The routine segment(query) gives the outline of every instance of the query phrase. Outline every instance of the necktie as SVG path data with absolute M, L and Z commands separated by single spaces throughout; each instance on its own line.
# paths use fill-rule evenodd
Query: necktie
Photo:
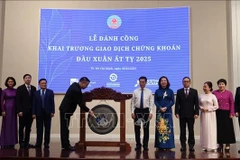
M 30 96 L 31 94 L 31 86 L 29 84 L 27 88 L 28 88 L 28 92 Z
M 188 97 L 188 89 L 186 87 L 185 92 L 185 96 Z
M 42 108 L 44 108 L 44 99 L 45 93 L 44 95 L 44 90 L 42 90 L 41 98 L 42 100 Z
M 143 90 L 142 88 L 141 94 L 140 105 L 140 109 L 143 109 Z

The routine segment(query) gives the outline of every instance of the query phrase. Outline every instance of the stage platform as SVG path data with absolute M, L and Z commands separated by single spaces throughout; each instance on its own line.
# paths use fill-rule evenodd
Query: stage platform
M 211 152 L 205 152 L 200 148 L 198 140 L 196 143 L 195 152 L 190 153 L 187 150 L 185 153 L 181 153 L 179 144 L 176 139 L 176 148 L 171 151 L 157 151 L 154 147 L 153 141 L 150 141 L 149 146 L 149 151 L 145 152 L 146 151 L 137 152 L 134 150 L 135 144 L 133 140 L 130 143 L 132 148 L 130 152 L 119 152 L 119 149 L 114 147 L 88 147 L 86 152 L 80 151 L 69 151 L 61 150 L 60 142 L 52 142 L 49 149 L 19 149 L 17 144 L 16 149 L 0 149 L 0 160 L 10 159 L 15 160 L 22 159 L 20 160 L 26 159 L 31 160 L 54 159 L 62 159 L 60 160 L 66 159 L 70 160 L 79 159 L 112 159 L 110 160 L 117 159 L 223 159 L 227 158 L 234 159 L 240 159 L 240 154 L 237 153 L 240 148 L 240 143 L 235 144 L 231 146 L 230 153 L 223 153 L 223 154 Z

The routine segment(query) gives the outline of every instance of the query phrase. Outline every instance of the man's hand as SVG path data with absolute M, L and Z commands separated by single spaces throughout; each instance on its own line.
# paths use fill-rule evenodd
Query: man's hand
M 32 114 L 32 118 L 35 119 L 36 117 L 35 113 L 33 116 Z
M 2 112 L 2 116 L 5 117 L 6 116 L 6 112 Z
M 230 114 L 229 118 L 233 118 L 235 116 L 231 115 Z
M 132 119 L 135 119 L 135 114 L 133 112 L 131 116 L 132 116 Z
M 179 118 L 179 114 L 174 115 L 177 117 L 175 118 Z
M 51 117 L 54 117 L 54 113 L 51 113 Z
M 151 120 L 153 115 L 151 112 L 149 115 L 149 119 Z
M 236 112 L 235 115 L 237 118 L 239 116 L 238 112 Z
M 95 117 L 94 112 L 91 110 L 89 110 L 89 114 L 94 117 Z
M 196 120 L 199 116 L 198 115 L 194 115 L 194 117 Z
M 21 113 L 20 111 L 18 114 L 19 117 L 22 117 L 23 115 L 22 111 Z

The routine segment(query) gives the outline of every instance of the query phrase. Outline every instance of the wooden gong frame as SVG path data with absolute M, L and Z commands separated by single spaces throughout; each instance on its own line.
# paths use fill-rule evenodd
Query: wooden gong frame
M 130 144 L 126 142 L 126 122 L 125 118 L 126 112 L 126 100 L 132 98 L 132 94 L 123 94 L 114 90 L 110 88 L 100 87 L 102 88 L 96 88 L 90 91 L 91 92 L 86 92 L 82 95 L 84 95 L 84 103 L 93 101 L 94 100 L 113 100 L 116 102 L 120 102 L 120 133 L 119 135 L 120 141 L 106 142 L 108 141 L 87 141 L 86 138 L 86 114 L 81 108 L 80 113 L 80 139 L 78 143 L 76 143 L 75 148 L 84 151 L 86 151 L 87 147 L 91 146 L 92 147 L 119 147 L 121 152 L 122 151 L 128 151 L 132 150 Z

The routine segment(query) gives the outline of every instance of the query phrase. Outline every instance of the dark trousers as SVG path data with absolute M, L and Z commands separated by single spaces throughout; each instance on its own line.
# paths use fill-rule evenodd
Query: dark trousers
M 240 115 L 238 117 L 239 127 L 240 129 Z M 240 112 L 238 113 L 240 114 Z
M 60 124 L 61 140 L 61 144 L 62 148 L 64 148 L 70 146 L 69 135 L 69 126 L 71 114 L 64 113 L 60 111 Z
M 186 148 L 186 124 L 188 127 L 189 136 L 188 139 L 188 144 L 190 148 L 193 148 L 195 144 L 194 131 L 194 127 L 195 119 L 193 118 L 180 118 L 180 140 L 182 148 Z
M 140 109 L 136 108 L 134 112 L 135 114 L 134 124 L 135 136 L 136 146 L 141 146 L 140 137 L 141 133 L 140 131 L 141 127 L 141 123 L 143 123 L 143 129 L 144 133 L 143 142 L 143 147 L 148 147 L 149 137 L 149 123 L 150 125 L 149 116 L 149 110 L 148 108 L 144 109 Z
M 29 113 L 25 113 L 24 115 L 24 112 L 22 117 L 19 117 L 19 141 L 20 145 L 25 145 L 25 146 L 29 144 L 30 139 L 30 135 L 32 123 L 33 121 L 32 114 L 30 111 Z
M 51 124 L 51 114 L 47 114 L 43 108 L 41 112 L 41 116 L 37 116 L 36 119 L 37 136 L 37 140 L 36 145 L 40 145 L 40 146 L 42 145 L 43 137 L 43 128 L 45 132 L 44 133 L 44 145 L 47 146 L 48 146 L 50 142 L 50 138 Z

